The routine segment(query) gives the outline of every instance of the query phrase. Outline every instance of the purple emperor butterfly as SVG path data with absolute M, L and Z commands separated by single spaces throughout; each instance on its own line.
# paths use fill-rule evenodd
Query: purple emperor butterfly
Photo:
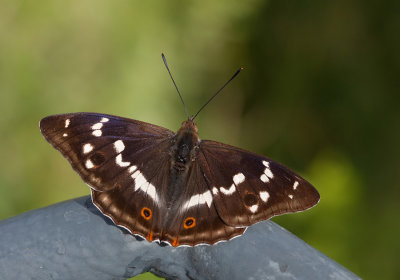
M 40 121 L 40 129 L 46 140 L 65 156 L 74 169 L 91 188 L 92 201 L 102 213 L 112 219 L 115 224 L 124 228 L 133 234 L 145 238 L 149 241 L 163 242 L 173 246 L 205 244 L 214 244 L 243 234 L 246 227 L 276 215 L 305 210 L 317 204 L 319 200 L 319 194 L 311 184 L 286 167 L 266 157 L 235 147 L 209 140 L 200 140 L 194 119 L 197 115 L 188 118 L 176 133 L 162 127 L 139 121 L 116 116 L 94 113 L 72 113 L 46 117 Z M 238 74 L 240 69 L 221 89 Z M 164 56 L 162 57 L 169 72 Z

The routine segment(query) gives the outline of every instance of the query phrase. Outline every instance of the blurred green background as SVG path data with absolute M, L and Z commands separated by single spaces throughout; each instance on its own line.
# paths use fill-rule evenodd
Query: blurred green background
M 307 178 L 320 192 L 321 200 L 318 206 L 307 212 L 273 219 L 311 245 L 365 279 L 398 279 L 400 272 L 400 228 L 398 216 L 400 212 L 400 101 L 400 2 L 343 0 L 333 1 L 258 0 L 242 1 L 112 1 L 96 0 L 62 1 L 46 0 L 42 1 L 0 1 L 0 156 L 0 218 L 4 219 L 29 210 L 88 194 L 89 189 L 72 170 L 67 161 L 44 140 L 39 131 L 38 123 L 41 118 L 52 114 L 83 111 L 109 113 L 146 121 L 176 130 L 185 118 L 184 111 L 160 57 L 161 52 L 165 52 L 176 81 L 192 114 L 242 65 L 246 69 L 198 117 L 200 136 L 238 146 L 267 156 L 283 163 Z M 149 274 L 136 279 L 152 279 Z

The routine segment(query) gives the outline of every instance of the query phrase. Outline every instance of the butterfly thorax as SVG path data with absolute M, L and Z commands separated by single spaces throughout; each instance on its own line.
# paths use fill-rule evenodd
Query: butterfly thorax
M 174 144 L 172 147 L 172 159 L 173 167 L 180 172 L 184 172 L 193 160 L 195 160 L 198 149 L 198 146 L 200 142 L 197 131 L 197 127 L 193 120 L 189 119 L 183 123 L 181 128 L 179 129 L 174 138 Z
M 169 195 L 167 197 L 170 199 L 166 202 L 169 208 L 175 199 L 181 195 L 191 169 L 193 161 L 196 160 L 199 148 L 200 140 L 197 131 L 197 125 L 190 119 L 184 122 L 173 138 L 173 143 L 170 152 L 171 159 L 170 166 L 170 182 L 168 191 Z

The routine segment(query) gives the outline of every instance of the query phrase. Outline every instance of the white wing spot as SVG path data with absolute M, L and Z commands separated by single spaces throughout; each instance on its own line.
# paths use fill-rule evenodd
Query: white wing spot
M 264 171 L 264 174 L 271 179 L 273 178 L 273 175 L 270 169 L 268 168 L 270 167 L 266 167 Z
M 65 133 L 64 132 L 63 137 L 67 137 L 68 135 L 69 134 Z
M 264 182 L 264 183 L 268 183 L 269 182 L 269 178 L 264 174 L 263 173 L 260 177 L 260 180 Z
M 103 117 L 100 122 L 103 123 L 107 122 L 110 120 L 107 118 Z
M 91 160 L 87 160 L 85 163 L 86 168 L 88 169 L 92 169 L 94 166 L 94 165 Z
M 200 196 L 201 195 L 197 194 L 195 195 L 194 195 L 183 205 L 183 209 L 187 209 L 194 206 L 199 204 Z
M 264 183 L 268 183 L 270 179 L 272 179 L 274 177 L 269 165 L 269 162 L 268 162 L 264 160 L 262 162 L 265 167 L 264 172 L 265 173 L 260 176 L 260 180 L 264 182 Z
M 229 189 L 225 189 L 224 187 L 220 187 L 220 189 L 219 189 L 222 193 L 226 195 L 230 195 L 234 193 L 236 190 L 236 188 L 234 184 L 232 184 Z
M 132 166 L 127 170 L 131 173 L 133 173 L 137 168 L 138 167 L 134 165 Z
M 135 191 L 140 190 L 138 189 L 142 189 L 143 191 L 147 190 L 147 188 L 145 189 L 144 190 L 143 185 L 148 184 L 148 183 L 144 176 L 143 176 L 141 172 L 139 172 L 136 177 L 135 180 Z
M 117 153 L 121 153 L 125 148 L 125 146 L 122 140 L 116 140 L 118 141 L 114 142 L 114 148 Z
M 293 195 L 289 195 L 287 196 L 291 199 L 293 199 Z
M 141 172 L 138 170 L 134 172 L 131 176 L 133 179 L 137 179 L 136 178 Z M 135 192 L 137 190 L 135 186 Z
M 218 188 L 217 187 L 213 187 L 213 190 L 212 191 L 214 195 L 217 195 L 218 193 Z
M 123 162 L 122 159 L 122 154 L 118 154 L 116 158 L 116 164 L 120 166 L 121 167 L 126 167 L 130 165 L 130 162 Z
M 92 133 L 94 136 L 99 137 L 102 135 L 102 131 L 100 130 L 94 130 Z
M 299 184 L 298 181 L 295 181 L 293 185 L 293 190 L 296 190 Z
M 92 125 L 91 129 L 92 127 L 92 130 L 98 130 L 102 128 L 103 127 L 103 123 L 99 122 L 100 123 L 97 123 L 93 125 Z
M 235 185 L 237 185 L 243 182 L 244 182 L 245 178 L 246 177 L 242 174 L 244 173 L 239 173 L 233 176 L 233 181 Z
M 87 154 L 91 152 L 94 148 L 93 145 L 89 144 L 91 143 L 87 143 L 83 145 L 83 154 Z
M 212 196 L 210 191 L 208 189 L 207 191 L 201 194 L 197 194 L 192 196 L 183 206 L 184 211 L 185 210 L 194 206 L 196 206 L 200 204 L 207 204 L 207 205 L 210 209 L 212 202 Z
M 259 195 L 261 199 L 263 202 L 267 202 L 267 200 L 268 200 L 270 196 L 268 192 L 266 191 L 260 191 Z
M 148 195 L 154 200 L 157 202 L 158 200 L 155 187 L 153 187 L 155 186 L 149 183 L 148 186 L 147 191 L 147 195 Z
M 253 204 L 250 208 L 249 206 L 249 210 L 253 213 L 254 213 L 258 210 L 258 206 L 256 203 L 254 206 Z
M 158 203 L 158 196 L 156 192 L 155 187 L 146 180 L 146 179 L 138 169 L 137 171 L 132 174 L 131 177 L 134 178 L 135 182 L 135 191 L 139 190 L 139 189 L 144 192 L 148 195 L 157 203 Z
M 65 122 L 65 128 L 69 128 L 68 127 L 70 123 L 70 119 L 66 119 Z
M 211 192 L 209 190 L 205 192 L 202 195 L 202 200 L 200 201 L 204 201 L 207 204 L 210 209 L 212 201 L 213 200 L 212 197 Z

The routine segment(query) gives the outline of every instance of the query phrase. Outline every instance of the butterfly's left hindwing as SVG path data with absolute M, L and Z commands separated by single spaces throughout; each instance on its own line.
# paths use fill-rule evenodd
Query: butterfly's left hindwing
M 319 200 L 319 194 L 311 184 L 284 166 L 265 157 L 224 144 L 207 140 L 201 142 L 200 151 L 198 159 L 213 196 L 213 200 L 219 215 L 226 224 L 233 226 L 248 226 L 276 215 L 305 210 L 317 204 Z

